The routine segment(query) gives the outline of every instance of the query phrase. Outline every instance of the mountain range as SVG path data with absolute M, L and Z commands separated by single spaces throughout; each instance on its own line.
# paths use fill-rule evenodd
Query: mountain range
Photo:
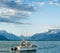
M 16 35 L 11 33 L 5 32 L 7 31 L 0 30 L 0 40 L 3 41 L 17 41 L 24 40 L 37 41 L 60 41 L 60 29 L 51 29 L 46 32 L 42 33 L 37 33 L 33 35 L 30 37 L 26 37 L 22 35 L 20 35 L 19 37 Z
M 9 33 L 5 31 L 1 30 L 0 33 L 0 40 L 11 40 L 9 41 L 14 40 L 20 40 L 20 38 L 15 35 L 11 33 Z
M 48 32 L 41 33 L 37 33 L 31 36 L 33 37 L 29 38 L 32 40 L 36 40 L 49 41 L 60 41 L 60 29 L 52 29 L 50 30 L 46 31 Z

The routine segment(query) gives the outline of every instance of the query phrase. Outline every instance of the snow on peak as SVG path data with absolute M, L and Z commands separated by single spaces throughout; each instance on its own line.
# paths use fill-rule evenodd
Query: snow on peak
M 51 29 L 48 31 L 50 34 L 54 33 L 54 34 L 60 31 L 60 29 Z

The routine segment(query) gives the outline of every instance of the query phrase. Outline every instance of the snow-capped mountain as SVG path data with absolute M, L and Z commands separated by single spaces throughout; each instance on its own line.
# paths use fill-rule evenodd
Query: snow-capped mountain
M 60 41 L 60 29 L 50 29 L 52 30 L 48 30 L 48 32 L 41 33 L 37 33 L 33 35 L 30 37 L 21 36 L 17 37 L 16 35 L 9 33 L 5 31 L 0 31 L 0 40 L 24 40 L 22 39 L 27 40 L 37 40 L 41 41 L 39 40 L 46 41 Z
M 60 40 L 60 29 L 50 29 L 52 30 L 48 30 L 48 32 L 40 33 L 34 34 L 31 38 L 30 40 L 45 40 L 43 41 L 47 40 L 46 41 L 50 40 L 51 41 Z

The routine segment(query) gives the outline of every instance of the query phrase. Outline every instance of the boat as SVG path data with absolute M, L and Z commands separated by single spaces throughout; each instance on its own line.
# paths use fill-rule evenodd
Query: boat
M 34 45 L 27 41 L 22 41 L 20 46 L 15 46 L 10 49 L 13 51 L 36 51 L 37 47 L 38 46 Z

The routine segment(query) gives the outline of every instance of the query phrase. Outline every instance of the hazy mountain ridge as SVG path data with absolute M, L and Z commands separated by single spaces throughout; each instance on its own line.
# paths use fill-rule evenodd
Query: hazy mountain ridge
M 37 33 L 31 36 L 32 37 L 27 37 L 22 35 L 18 37 L 17 36 L 17 35 L 12 34 L 2 30 L 0 32 L 0 40 L 12 40 L 10 41 L 17 40 L 15 41 L 22 40 L 36 40 L 49 41 L 58 41 L 59 40 L 60 42 L 60 29 L 52 29 L 50 30 L 46 31 L 48 32 L 41 33 Z
M 7 40 L 20 40 L 20 38 L 15 35 L 2 30 L 0 32 L 0 40 L 4 40 L 2 39 Z
M 60 40 L 60 29 L 50 29 L 52 30 L 48 30 L 48 32 L 40 33 L 34 34 L 31 38 L 31 40 L 38 40 L 49 41 L 47 40 L 52 41 L 56 41 Z

